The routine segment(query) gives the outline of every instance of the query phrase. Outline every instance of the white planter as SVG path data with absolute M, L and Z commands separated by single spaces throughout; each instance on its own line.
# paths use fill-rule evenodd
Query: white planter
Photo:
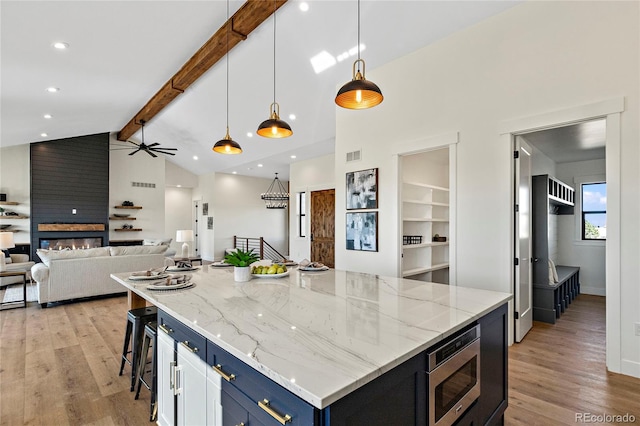
M 245 282 L 249 281 L 252 277 L 251 276 L 251 267 L 236 267 L 238 266 L 234 267 L 234 280 L 237 282 Z

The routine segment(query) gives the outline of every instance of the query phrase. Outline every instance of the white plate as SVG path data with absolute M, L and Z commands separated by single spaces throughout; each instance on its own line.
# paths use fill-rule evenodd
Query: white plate
M 306 267 L 300 266 L 299 265 L 298 270 L 308 272 L 325 271 L 330 269 L 330 268 L 326 266 L 320 267 Z
M 216 267 L 229 267 L 234 266 L 230 264 L 223 262 L 219 261 L 217 262 L 213 262 L 211 265 L 211 266 Z
M 168 274 L 162 273 L 164 274 L 149 275 L 151 276 L 141 275 L 133 275 L 128 277 L 128 279 L 133 281 L 140 280 L 156 280 L 163 279 L 167 278 L 170 275 Z
M 252 274 L 253 277 L 260 278 L 280 278 L 289 275 L 290 271 L 288 269 L 286 272 L 279 274 Z
M 149 290 L 165 291 L 170 290 L 174 290 L 186 288 L 190 287 L 194 285 L 194 283 L 190 281 L 189 281 L 177 284 L 166 285 L 162 284 L 158 285 L 150 285 L 146 288 Z
M 198 269 L 197 267 L 169 267 L 165 270 L 168 272 L 183 272 L 194 271 Z

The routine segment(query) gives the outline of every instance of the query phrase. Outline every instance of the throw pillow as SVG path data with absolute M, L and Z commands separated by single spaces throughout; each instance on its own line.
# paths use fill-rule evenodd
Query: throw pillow
M 143 245 L 148 246 L 153 246 L 164 245 L 168 246 L 171 244 L 172 238 L 167 238 L 163 239 L 144 239 L 143 241 Z
M 38 256 L 46 266 L 50 266 L 50 261 L 55 260 L 83 258 L 103 256 L 109 256 L 109 247 L 98 247 L 98 248 L 67 250 L 53 250 L 37 249 L 36 253 Z
M 109 247 L 111 256 L 133 255 L 154 254 L 162 254 L 167 250 L 168 246 L 162 245 L 157 246 L 125 246 Z
M 549 271 L 548 276 L 548 281 L 550 285 L 552 285 L 556 283 L 558 283 L 558 279 L 557 272 L 554 262 L 550 259 L 548 259 L 548 267 Z
M 5 258 L 5 264 L 10 264 L 12 263 L 12 259 L 8 250 L 2 250 L 3 254 L 3 255 Z

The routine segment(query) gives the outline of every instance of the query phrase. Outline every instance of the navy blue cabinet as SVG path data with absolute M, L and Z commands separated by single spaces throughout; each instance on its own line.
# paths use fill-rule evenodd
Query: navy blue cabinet
M 236 425 L 241 423 L 236 420 L 239 416 L 236 409 L 232 409 L 232 413 L 227 413 L 227 407 L 224 401 L 233 400 L 231 404 L 235 407 L 239 404 L 246 412 L 249 423 L 241 421 L 246 424 L 275 425 L 285 424 L 293 426 L 318 424 L 319 411 L 311 405 L 219 347 L 212 342 L 208 341 L 207 354 L 207 364 L 222 377 L 222 392 L 223 424 Z
M 426 354 L 423 352 L 337 401 L 323 410 L 323 426 L 344 426 L 405 425 L 426 425 L 427 420 L 426 369 Z

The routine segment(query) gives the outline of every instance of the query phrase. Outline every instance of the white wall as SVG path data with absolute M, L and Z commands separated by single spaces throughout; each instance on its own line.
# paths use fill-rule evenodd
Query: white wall
M 310 207 L 310 195 L 311 191 L 330 189 L 335 188 L 335 175 L 334 171 L 335 161 L 335 156 L 333 154 L 309 160 L 301 161 L 291 164 L 290 169 L 290 186 L 291 202 L 289 210 L 289 232 L 290 258 L 299 261 L 303 259 L 310 259 L 310 241 L 309 237 L 310 233 L 309 227 Z M 306 192 L 307 201 L 306 206 L 306 237 L 297 237 L 296 210 L 296 194 L 300 192 Z
M 458 131 L 460 136 L 457 152 L 457 284 L 462 285 L 511 292 L 512 263 L 511 148 L 499 135 L 501 124 L 507 121 L 624 96 L 625 104 L 620 131 L 621 139 L 620 190 L 624 200 L 619 219 L 623 231 L 621 237 L 621 318 L 619 359 L 612 361 L 625 373 L 640 376 L 640 338 L 633 334 L 633 322 L 640 321 L 640 289 L 638 285 L 640 249 L 637 242 L 640 234 L 639 117 L 639 11 L 637 2 L 526 2 L 479 24 L 368 73 L 367 77 L 378 84 L 385 95 L 385 102 L 373 109 L 361 111 L 337 110 L 336 161 L 336 240 L 344 240 L 344 174 L 352 168 L 343 161 L 346 152 L 363 147 L 362 168 L 378 167 L 380 175 L 380 198 L 391 199 L 398 189 L 394 177 L 397 172 L 391 153 L 393 144 Z M 397 203 L 382 203 L 379 212 L 379 253 L 348 252 L 338 243 L 336 247 L 336 267 L 362 270 L 367 266 L 372 273 L 391 274 L 396 270 L 389 265 L 397 255 Z
M 606 181 L 605 159 L 558 164 L 557 169 L 557 178 L 576 188 L 576 206 L 574 215 L 558 215 L 559 241 L 559 264 L 580 266 L 581 293 L 606 296 L 605 259 L 605 241 L 583 241 L 581 235 L 581 220 L 579 199 L 580 195 L 580 184 L 584 182 Z
M 25 216 L 30 216 L 30 144 L 0 148 L 0 193 L 7 193 L 7 201 L 19 202 L 18 206 L 1 206 L 7 211 L 12 211 Z M 2 217 L 0 220 L 0 224 L 11 224 L 10 230 L 20 231 L 14 233 L 14 243 L 30 244 L 30 219 L 13 219 Z
M 266 209 L 264 201 L 259 196 L 267 190 L 273 180 L 228 174 L 216 173 L 214 179 L 208 178 L 202 196 L 202 203 L 209 202 L 209 215 L 213 217 L 213 231 L 206 231 L 207 241 L 207 260 L 220 260 L 224 255 L 224 250 L 233 247 L 233 236 L 256 238 L 262 237 L 277 250 L 284 255 L 288 255 L 287 213 L 287 209 Z M 284 186 L 288 185 L 288 181 L 281 181 Z M 203 257 L 205 256 L 203 247 Z
M 136 217 L 136 221 L 110 221 L 109 240 L 123 240 L 165 237 L 165 161 L 163 157 L 154 158 L 142 152 L 132 156 L 128 155 L 130 152 L 126 150 L 111 150 L 110 154 L 109 185 L 109 200 L 110 214 L 117 213 L 131 213 L 131 217 Z M 133 202 L 136 206 L 142 206 L 142 210 L 115 210 L 114 206 L 122 204 L 124 200 Z M 119 228 L 124 224 L 130 224 L 143 230 L 138 232 L 117 232 L 112 229 Z M 150 183 L 155 184 L 155 188 L 143 187 L 133 187 L 132 182 Z M 117 143 L 116 134 L 110 134 L 110 143 Z
M 215 218 L 213 202 L 215 198 L 215 183 L 217 175 L 214 173 L 198 176 L 198 186 L 193 191 L 193 200 L 199 200 L 202 213 L 202 203 L 208 203 L 208 216 L 201 215 L 201 219 L 198 223 L 199 228 L 198 233 L 200 254 L 203 259 L 211 261 L 221 259 L 221 255 L 215 256 L 214 243 L 217 228 L 214 223 L 213 229 L 207 229 L 207 218 L 211 217 Z
M 193 220 L 193 210 L 192 189 L 188 188 L 166 187 L 165 192 L 165 233 L 162 235 L 166 238 L 172 238 L 171 247 L 176 250 L 176 254 L 181 254 L 183 243 L 176 242 L 176 230 L 192 230 L 196 231 Z M 195 256 L 195 242 L 189 242 L 190 254 Z

